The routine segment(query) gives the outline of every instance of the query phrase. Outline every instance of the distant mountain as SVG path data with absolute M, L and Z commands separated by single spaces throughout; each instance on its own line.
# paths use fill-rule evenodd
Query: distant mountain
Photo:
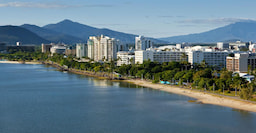
M 50 41 L 56 43 L 61 42 L 69 44 L 80 42 L 85 42 L 86 39 L 83 39 L 79 38 L 69 35 L 68 35 L 54 31 L 44 28 L 34 25 L 26 24 L 20 26 L 31 31 L 32 32 L 36 33 L 37 35 Z
M 22 42 L 22 44 L 35 44 L 47 43 L 51 42 L 47 40 L 40 37 L 34 33 L 24 28 L 16 26 L 0 26 L 0 42 L 3 42 L 10 45 L 14 45 L 17 42 Z
M 194 43 L 195 43 L 216 42 L 229 40 L 233 40 L 252 41 L 256 41 L 256 21 L 246 21 L 242 22 L 239 22 L 232 24 L 219 28 L 206 32 L 195 34 L 193 34 L 178 36 L 163 38 L 159 38 L 159 39 L 173 43 L 189 42 Z
M 134 43 L 135 41 L 135 36 L 137 36 L 138 35 L 129 34 L 115 31 L 108 29 L 100 29 L 93 27 L 85 25 L 75 22 L 69 20 L 65 20 L 55 24 L 50 24 L 43 27 L 43 28 L 68 35 L 83 39 L 84 40 L 88 40 L 89 36 L 98 36 L 102 34 L 106 36 L 107 36 L 118 39 L 122 42 L 125 43 Z M 165 43 L 167 42 L 159 40 L 151 38 L 155 43 Z

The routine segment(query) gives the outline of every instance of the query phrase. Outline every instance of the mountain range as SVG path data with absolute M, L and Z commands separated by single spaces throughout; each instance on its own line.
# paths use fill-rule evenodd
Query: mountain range
M 47 40 L 41 37 L 40 37 L 34 33 L 28 30 L 18 26 L 0 26 L 0 42 L 3 42 L 9 44 L 15 44 L 17 42 L 22 42 L 24 44 L 35 44 L 47 43 L 51 42 Z
M 216 29 L 201 33 L 178 36 L 163 38 L 158 38 L 165 41 L 166 41 L 170 43 L 180 43 L 184 42 L 197 43 L 203 43 L 216 42 L 220 42 L 230 40 L 252 41 L 256 41 L 256 21 L 244 21 L 242 22 L 238 22 L 222 27 Z
M 24 24 L 20 26 L 13 26 L 11 27 L 13 28 L 8 31 L 5 27 L 7 26 L 0 26 L 0 38 L 0 42 L 4 42 L 8 44 L 13 44 L 17 41 L 19 41 L 23 43 L 24 44 L 32 44 L 30 43 L 36 44 L 47 43 L 51 42 L 56 43 L 64 43 L 69 44 L 82 43 L 86 43 L 90 35 L 91 36 L 96 36 L 103 35 L 118 39 L 123 43 L 127 43 L 134 44 L 135 42 L 135 37 L 139 35 L 129 34 L 125 33 L 111 30 L 109 29 L 101 29 L 89 26 L 68 20 L 64 20 L 60 22 L 55 24 L 49 24 L 45 26 L 41 27 L 35 25 L 29 24 Z M 156 43 L 167 43 L 167 42 L 160 40 L 159 40 L 152 38 L 148 38 L 154 41 Z M 23 31 L 25 32 L 21 32 L 21 28 Z M 28 35 L 28 31 L 30 32 Z M 7 34 L 4 33 L 6 32 Z M 20 34 L 15 34 L 18 33 Z
M 102 29 L 93 27 L 68 20 L 64 20 L 60 22 L 55 24 L 49 24 L 42 27 L 36 26 L 37 25 L 26 24 L 19 26 L 0 26 L 0 42 L 4 42 L 8 44 L 15 44 L 18 40 L 24 44 L 32 44 L 51 43 L 49 42 L 57 43 L 62 42 L 68 44 L 82 43 L 86 43 L 90 35 L 91 36 L 98 36 L 102 34 L 114 38 L 119 39 L 121 42 L 126 43 L 134 44 L 136 35 L 115 31 L 108 29 Z M 242 22 L 238 22 L 222 27 L 216 29 L 201 33 L 170 37 L 154 39 L 155 38 L 148 38 L 152 40 L 157 44 L 178 43 L 186 42 L 195 43 L 210 43 L 231 40 L 252 41 L 256 41 L 256 21 L 246 21 Z

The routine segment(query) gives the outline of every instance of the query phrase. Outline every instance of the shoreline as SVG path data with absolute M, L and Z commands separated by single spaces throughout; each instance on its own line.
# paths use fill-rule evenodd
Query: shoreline
M 155 84 L 151 82 L 143 80 L 124 79 L 126 80 L 117 80 L 120 82 L 126 82 L 137 85 L 153 89 L 175 94 L 187 96 L 193 98 L 195 98 L 197 103 L 209 104 L 221 106 L 225 107 L 229 107 L 235 109 L 243 110 L 245 111 L 256 112 L 256 104 L 249 101 L 246 101 L 241 99 L 237 99 L 230 97 L 214 94 L 206 92 L 201 92 L 194 90 L 185 89 L 180 87 L 167 85 L 161 84 Z M 98 73 L 73 69 L 65 69 L 57 64 L 53 64 L 41 62 L 24 62 L 26 63 L 15 61 L 0 61 L 0 63 L 19 64 L 41 64 L 50 65 L 57 68 L 58 69 L 67 71 L 71 73 L 93 77 L 100 79 L 107 79 L 111 81 L 118 81 L 116 80 L 111 80 L 109 75 L 105 73 Z M 106 75 L 108 76 L 103 76 Z
M 216 94 L 212 94 L 207 92 L 200 92 L 193 90 L 186 89 L 179 87 L 167 85 L 159 84 L 154 84 L 150 82 L 146 81 L 138 80 L 125 80 L 128 82 L 141 86 L 163 91 L 176 94 L 182 95 L 197 99 L 196 102 L 206 104 L 219 105 L 217 106 L 229 107 L 235 109 L 243 110 L 245 111 L 256 112 L 256 104 L 248 101 L 244 101 L 239 99 L 229 98 L 224 96 L 220 96 Z
M 0 59 L 0 63 L 11 64 L 43 64 L 40 62 L 36 62 L 32 61 L 26 62 L 28 61 L 23 62 L 19 61 L 7 61 L 3 60 L 5 61 L 1 60 Z
M 143 80 L 125 79 L 123 80 L 117 80 L 120 82 L 125 82 L 141 86 L 153 89 L 175 94 L 182 95 L 196 99 L 195 102 L 198 103 L 215 105 L 220 106 L 227 107 L 235 109 L 243 110 L 245 111 L 256 112 L 256 103 L 240 99 L 237 99 L 230 97 L 222 95 L 215 94 L 207 92 L 200 92 L 196 90 L 185 89 L 177 86 L 173 86 L 161 84 L 155 84 L 151 82 Z M 72 73 L 89 76 L 94 77 L 100 79 L 107 79 L 114 82 L 114 81 L 118 81 L 116 80 L 112 80 L 106 77 L 104 77 L 100 74 L 95 74 L 92 72 L 82 71 L 70 69 L 68 71 Z

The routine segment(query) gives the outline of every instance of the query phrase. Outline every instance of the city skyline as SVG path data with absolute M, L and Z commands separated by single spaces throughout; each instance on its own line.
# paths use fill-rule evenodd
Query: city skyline
M 50 0 L 21 0 L 17 1 L 7 0 L 0 0 L 0 10 L 1 14 L 0 18 L 1 20 L 0 25 L 12 25 L 33 24 L 40 26 L 59 22 L 65 19 L 69 19 L 76 22 L 98 28 L 106 28 L 122 32 L 158 38 L 163 37 L 167 37 L 179 35 L 184 35 L 194 33 L 198 33 L 210 30 L 236 22 L 242 21 L 255 20 L 253 12 L 253 7 L 256 3 L 256 1 L 251 1 L 247 0 L 243 1 L 237 0 L 212 0 L 208 1 L 198 0 L 194 1 L 184 0 L 174 0 L 170 1 L 166 0 L 151 1 L 141 0 L 133 1 L 129 0 L 123 1 L 112 0 L 106 1 L 101 0 L 87 1 L 83 1 L 75 0 L 71 1 L 63 0 L 54 1 Z

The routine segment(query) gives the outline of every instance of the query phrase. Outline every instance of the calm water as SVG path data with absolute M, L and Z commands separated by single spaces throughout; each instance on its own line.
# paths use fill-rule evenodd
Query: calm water
M 51 67 L 46 67 L 42 65 L 8 64 L 0 64 L 0 133 L 164 133 L 168 132 L 177 133 L 248 133 L 256 132 L 256 113 L 236 110 L 229 108 L 211 105 L 191 103 L 187 102 L 194 99 L 183 96 L 167 93 L 146 88 L 137 87 L 127 83 L 111 82 L 78 75 L 60 72 Z

